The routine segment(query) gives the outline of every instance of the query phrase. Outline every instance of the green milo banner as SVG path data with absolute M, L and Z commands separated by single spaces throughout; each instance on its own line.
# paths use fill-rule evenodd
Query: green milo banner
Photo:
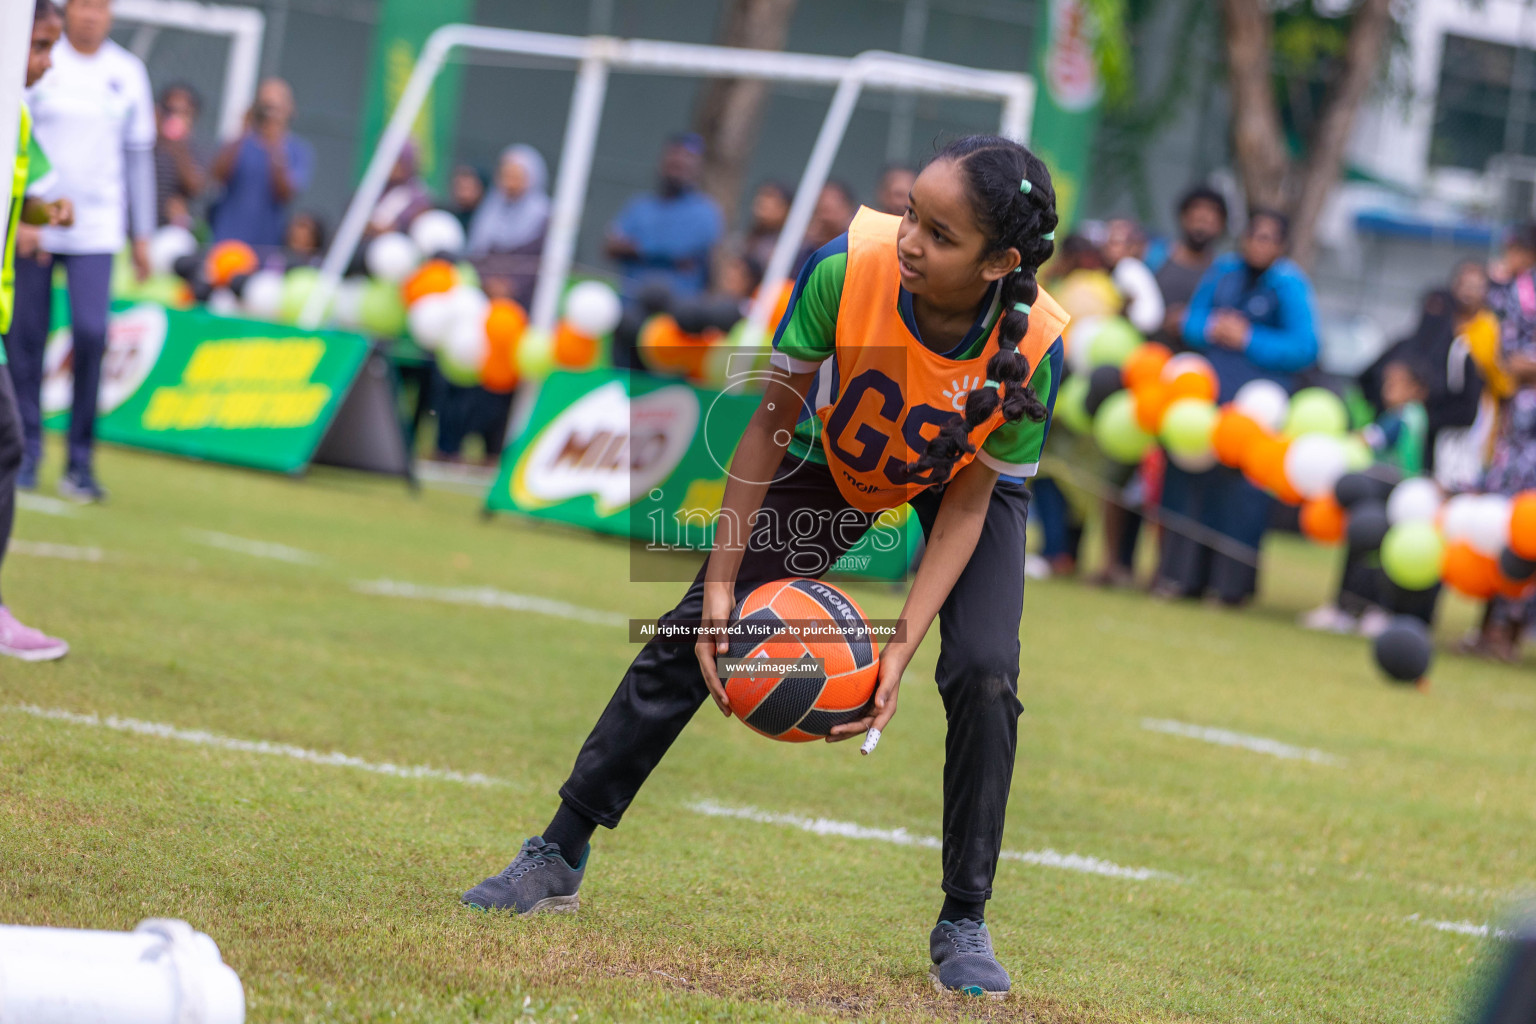
M 1073 223 L 1086 178 L 1103 86 L 1096 55 L 1096 25 L 1084 0 L 1049 0 L 1041 5 L 1046 15 L 1036 48 L 1035 75 L 1039 86 L 1029 143 L 1050 168 L 1055 189 L 1059 219 L 1058 233 L 1062 238 Z
M 221 317 L 198 310 L 180 311 L 149 303 L 116 304 L 111 319 L 98 403 L 97 438 L 106 442 L 284 473 L 301 472 L 314 458 L 373 350 L 362 336 L 339 331 L 306 331 L 274 324 Z M 42 406 L 47 426 L 57 429 L 66 426 L 73 393 L 71 336 L 67 326 L 54 331 L 45 354 Z
M 360 136 L 357 167 L 359 176 L 374 151 L 389 116 L 398 101 L 427 37 L 436 29 L 446 24 L 471 21 L 474 10 L 472 0 L 385 0 L 379 6 L 379 21 L 372 47 L 363 132 Z M 439 74 L 428 99 L 413 127 L 412 137 L 416 145 L 420 172 L 425 180 L 441 193 L 446 182 L 458 109 L 462 71 L 458 64 L 450 60 Z
M 711 545 L 732 455 L 760 398 L 744 388 L 718 392 L 639 372 L 600 370 L 581 374 L 556 372 L 542 383 L 527 413 L 527 421 L 502 456 L 500 471 L 487 498 L 488 510 L 515 512 L 633 539 L 636 552 L 693 552 Z M 831 569 L 839 574 L 884 579 L 901 579 L 909 568 L 918 527 L 905 507 L 888 513 Z M 797 537 L 808 531 L 792 521 L 780 524 L 779 540 L 795 555 Z M 820 575 L 813 551 L 802 551 L 805 575 Z M 688 580 L 697 566 L 696 556 L 687 565 Z M 633 572 L 652 578 L 632 559 Z

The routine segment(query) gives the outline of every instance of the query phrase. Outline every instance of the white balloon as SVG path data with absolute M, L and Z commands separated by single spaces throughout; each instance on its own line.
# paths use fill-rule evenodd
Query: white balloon
M 198 242 L 190 230 L 176 225 L 167 225 L 155 231 L 149 242 L 149 258 L 153 272 L 161 275 L 174 273 L 174 264 L 182 257 L 195 254 L 198 249 Z
M 211 292 L 205 304 L 207 311 L 219 316 L 234 317 L 241 315 L 241 303 L 231 290 L 224 288 L 217 288 Z
M 407 312 L 407 321 L 412 338 L 424 349 L 435 350 L 446 341 L 449 331 L 454 322 L 455 306 L 448 293 L 437 293 L 424 296 L 411 305 Z
M 1255 379 L 1241 386 L 1234 395 L 1232 405 L 1270 431 L 1279 431 L 1284 424 L 1289 408 L 1289 396 L 1283 387 L 1276 382 L 1265 379 Z
M 1480 496 L 1469 494 L 1459 494 L 1451 497 L 1444 505 L 1441 523 L 1441 532 L 1447 541 L 1468 540 L 1477 516 L 1477 504 Z
M 1331 494 L 1337 482 L 1347 471 L 1348 454 L 1341 439 L 1321 434 L 1305 434 L 1294 439 L 1287 450 L 1284 464 L 1285 474 L 1292 487 L 1305 498 L 1316 499 Z
M 1467 540 L 1471 546 L 1486 556 L 1497 558 L 1509 542 L 1511 512 L 1509 499 L 1501 495 L 1488 494 L 1477 497 L 1470 520 Z
M 1073 319 L 1070 325 L 1070 336 L 1068 340 L 1066 358 L 1072 370 L 1076 372 L 1089 373 L 1092 368 L 1089 364 L 1089 342 L 1094 336 L 1099 326 L 1105 318 L 1101 316 L 1086 316 Z
M 241 294 L 241 302 L 246 312 L 255 319 L 276 320 L 280 318 L 283 306 L 284 277 L 281 272 L 273 270 L 259 270 L 250 275 Z
M 570 289 L 565 298 L 565 319 L 579 332 L 593 338 L 601 338 L 612 332 L 622 318 L 622 307 L 619 297 L 612 287 L 600 281 L 588 280 L 577 284 Z
M 462 315 L 464 310 L 458 310 L 459 315 L 452 321 L 439 353 L 439 358 L 448 364 L 477 374 L 485 360 L 488 347 L 484 317 L 476 318 Z
M 1433 480 L 1426 477 L 1411 477 L 1400 482 L 1392 491 L 1386 505 L 1388 520 L 1394 525 L 1407 522 L 1433 522 L 1443 503 L 1442 493 Z
M 466 239 L 463 227 L 455 216 L 447 211 L 432 209 L 419 214 L 410 224 L 409 236 L 419 252 L 430 259 L 445 254 L 451 258 L 457 256 L 463 249 Z
M 364 292 L 367 286 L 366 278 L 348 277 L 339 282 L 333 297 L 331 307 L 331 317 L 336 324 L 345 328 L 355 328 L 359 326 L 359 312 Z
M 370 274 L 394 284 L 402 282 L 420 263 L 420 253 L 412 240 L 399 232 L 388 232 L 377 237 L 371 242 L 367 250 L 365 261 Z

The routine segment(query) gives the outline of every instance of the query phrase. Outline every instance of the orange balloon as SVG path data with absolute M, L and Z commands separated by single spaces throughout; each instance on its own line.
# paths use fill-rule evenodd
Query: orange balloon
M 1460 540 L 1447 543 L 1442 564 L 1442 578 L 1447 585 L 1466 596 L 1479 600 L 1486 600 L 1498 592 L 1502 579 L 1496 560 L 1479 552 L 1465 541 Z
M 1536 491 L 1524 491 L 1514 496 L 1511 505 L 1511 515 L 1509 548 L 1519 557 L 1530 560 L 1536 560 Z
M 404 280 L 401 286 L 403 300 L 408 307 L 426 295 L 444 293 L 452 289 L 458 283 L 458 275 L 454 266 L 446 260 L 429 260 Z
M 1204 401 L 1215 401 L 1219 390 L 1219 381 L 1214 369 L 1206 358 L 1195 353 L 1182 353 L 1171 358 L 1161 369 L 1160 377 L 1174 395 L 1174 400 L 1185 398 L 1194 398 Z
M 1133 392 L 1136 416 L 1138 423 L 1145 431 L 1154 435 L 1158 433 L 1165 413 L 1173 398 L 1168 388 L 1159 380 L 1153 380 Z
M 1327 544 L 1336 543 L 1344 537 L 1346 525 L 1346 516 L 1344 511 L 1331 495 L 1318 499 L 1309 500 L 1303 503 L 1300 514 L 1300 526 L 1303 534 L 1315 542 Z
M 509 349 L 513 351 L 527 326 L 527 313 L 521 305 L 511 299 L 499 298 L 491 301 L 488 310 L 485 328 L 487 337 L 493 344 L 499 339 L 504 339 Z
M 1121 368 L 1124 386 L 1134 391 L 1160 378 L 1163 367 L 1172 357 L 1171 351 L 1161 343 L 1151 342 L 1139 346 L 1131 352 Z
M 1221 410 L 1212 437 L 1214 450 L 1218 460 L 1224 465 L 1235 469 L 1242 464 L 1244 454 L 1254 441 L 1266 435 L 1264 429 L 1252 418 L 1232 407 L 1228 406 Z
M 488 339 L 486 357 L 481 369 L 481 384 L 486 390 L 500 394 L 510 393 L 515 389 L 518 379 L 514 345 L 506 337 L 498 339 Z
M 1290 441 L 1270 435 L 1263 435 L 1248 446 L 1241 465 L 1243 472 L 1250 482 L 1288 504 L 1300 504 L 1302 496 L 1294 490 L 1286 476 L 1284 464 Z
M 1536 580 L 1516 581 L 1508 579 L 1501 574 L 1497 590 L 1498 594 L 1511 600 L 1517 601 L 1526 599 L 1536 593 Z
M 568 369 L 587 369 L 596 361 L 599 343 L 597 339 L 579 332 L 567 322 L 561 322 L 557 327 L 554 343 L 554 357 L 557 364 Z
M 259 259 L 251 246 L 242 241 L 230 239 L 215 244 L 210 250 L 205 261 L 205 275 L 209 283 L 216 287 L 228 286 L 235 276 L 252 273 L 260 267 Z

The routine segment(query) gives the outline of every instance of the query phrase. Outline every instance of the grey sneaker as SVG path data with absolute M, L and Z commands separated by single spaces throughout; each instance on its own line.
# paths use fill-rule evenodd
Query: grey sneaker
M 955 923 L 940 921 L 930 935 L 930 951 L 933 964 L 929 973 L 936 990 L 941 993 L 951 992 L 999 1000 L 1004 999 L 1011 987 L 1009 975 L 996 959 L 986 924 L 967 919 Z
M 481 910 L 509 910 L 518 915 L 545 912 L 575 912 L 579 907 L 578 891 L 590 852 L 590 843 L 583 851 L 579 862 L 573 867 L 564 860 L 557 846 L 535 836 L 525 841 L 517 857 L 507 868 L 476 886 L 461 897 L 464 903 Z
M 105 502 L 107 495 L 105 491 L 97 482 L 89 470 L 72 469 L 59 479 L 57 487 L 59 495 L 68 500 L 81 504 Z

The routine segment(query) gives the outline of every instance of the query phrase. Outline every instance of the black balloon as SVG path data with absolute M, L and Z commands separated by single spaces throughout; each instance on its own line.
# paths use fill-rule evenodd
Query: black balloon
M 205 303 L 212 293 L 214 289 L 212 285 L 204 279 L 199 276 L 191 280 L 190 285 L 192 294 L 195 301 L 199 303 Z
M 1372 474 L 1353 472 L 1340 477 L 1335 487 L 1335 498 L 1341 507 L 1348 510 L 1357 504 L 1367 501 L 1385 502 L 1393 488 L 1394 484 Z
M 1374 640 L 1373 651 L 1378 667 L 1392 679 L 1401 682 L 1414 682 L 1424 677 L 1429 667 L 1432 656 L 1432 645 L 1427 628 L 1419 619 L 1400 615 Z
M 1511 550 L 1507 548 L 1501 553 L 1499 560 L 1500 573 L 1507 579 L 1517 582 L 1523 582 L 1536 576 L 1536 561 L 1528 560 L 1517 555 Z
M 202 268 L 202 262 L 196 254 L 189 254 L 178 257 L 172 264 L 172 272 L 187 281 L 193 280 L 199 273 Z
M 1102 365 L 1092 369 L 1089 380 L 1089 386 L 1084 403 L 1086 410 L 1090 416 L 1096 415 L 1099 408 L 1107 398 L 1123 388 L 1121 372 L 1116 366 Z
M 708 307 L 699 299 L 687 299 L 673 302 L 672 313 L 680 329 L 687 334 L 694 335 L 701 334 L 712 325 Z
M 242 298 L 246 285 L 250 279 L 250 274 L 237 274 L 232 277 L 228 286 L 230 291 L 238 298 Z
M 1380 547 L 1390 527 L 1385 505 L 1379 500 L 1366 500 L 1358 502 L 1348 509 L 1348 519 L 1346 535 L 1349 546 L 1357 550 L 1374 550 Z

